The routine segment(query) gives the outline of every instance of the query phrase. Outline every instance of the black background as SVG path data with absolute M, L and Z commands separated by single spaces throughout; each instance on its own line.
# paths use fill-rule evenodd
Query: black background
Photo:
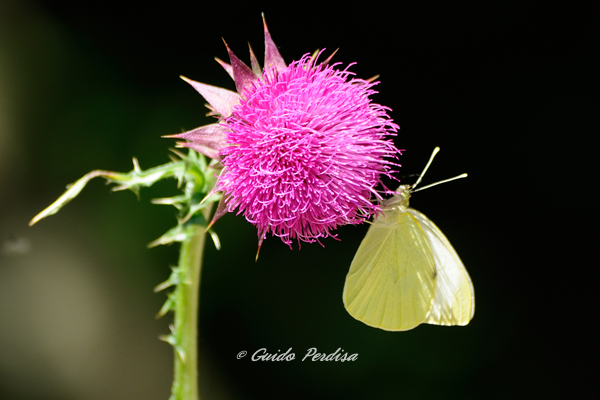
M 233 83 L 212 57 L 228 60 L 221 36 L 241 59 L 248 61 L 247 41 L 262 55 L 261 11 L 265 13 L 271 33 L 287 63 L 319 48 L 340 49 L 335 58 L 364 79 L 380 73 L 375 101 L 393 108 L 391 115 L 401 128 L 395 142 L 404 151 L 399 178 L 407 184 L 420 172 L 435 145 L 442 148 L 423 183 L 429 183 L 468 171 L 469 178 L 415 194 L 410 204 L 430 217 L 453 243 L 473 279 L 477 302 L 475 317 L 467 327 L 421 326 L 409 332 L 393 333 L 372 329 L 349 317 L 340 299 L 345 275 L 367 226 L 340 227 L 339 237 L 291 251 L 275 237 L 267 239 L 255 264 L 256 231 L 242 216 L 226 215 L 215 227 L 224 247 L 219 251 L 208 245 L 202 279 L 200 317 L 201 392 L 205 399 L 507 398 L 573 395 L 584 388 L 589 378 L 583 367 L 596 346 L 591 340 L 596 266 L 588 256 L 594 243 L 588 229 L 597 222 L 593 170 L 598 132 L 591 115 L 598 110 L 597 71 L 592 74 L 597 45 L 593 39 L 591 10 L 541 7 L 525 3 L 472 6 L 401 3 L 392 7 L 373 2 L 356 6 L 298 2 L 273 6 L 261 3 L 164 2 L 159 5 L 123 2 L 5 1 L 1 17 L 3 59 L 5 123 L 1 146 L 0 213 L 3 242 L 21 239 L 31 244 L 27 254 L 2 254 L 0 342 L 4 350 L 0 355 L 0 398 L 168 399 L 172 364 L 169 346 L 155 339 L 167 331 L 170 318 L 152 319 L 165 297 L 151 289 L 167 277 L 178 253 L 175 246 L 147 250 L 144 246 L 175 224 L 174 210 L 149 204 L 149 199 L 177 194 L 173 182 L 142 191 L 140 202 L 130 193 L 113 193 L 96 181 L 56 216 L 27 229 L 27 221 L 61 194 L 65 184 L 96 168 L 128 172 L 134 155 L 145 169 L 166 162 L 173 141 L 159 137 L 209 123 L 202 98 L 177 76 L 234 89 Z M 242 349 L 252 353 L 263 346 L 270 352 L 293 350 L 297 359 L 291 362 L 255 362 L 235 357 Z M 338 348 L 360 355 L 354 363 L 300 361 L 310 347 L 329 354 Z M 78 294 L 89 306 L 76 307 L 68 291 L 81 284 L 61 278 L 67 259 L 73 264 L 72 272 L 97 289 Z M 104 317 L 95 321 L 97 309 L 86 293 L 98 293 Z M 96 322 L 93 341 L 81 323 L 83 316 Z

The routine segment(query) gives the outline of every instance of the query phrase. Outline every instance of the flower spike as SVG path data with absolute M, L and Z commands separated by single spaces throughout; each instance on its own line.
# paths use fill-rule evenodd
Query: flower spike
M 217 221 L 219 219 L 227 213 L 228 211 L 226 204 L 229 199 L 229 196 L 225 195 L 224 194 L 219 202 L 216 210 L 211 221 L 208 225 L 206 229 L 207 230 L 211 229 L 212 227 Z
M 235 83 L 238 94 L 242 95 L 246 89 L 250 88 L 253 82 L 259 81 L 259 77 L 244 63 L 232 52 L 225 41 L 223 40 L 227 49 L 229 55 Z
M 191 85 L 194 89 L 200 93 L 204 98 L 214 109 L 217 112 L 224 117 L 229 117 L 231 114 L 233 106 L 239 103 L 239 94 L 235 92 L 225 89 L 191 80 L 183 76 L 180 77 Z
M 265 45 L 265 52 L 264 69 L 265 71 L 271 68 L 271 67 L 275 67 L 277 71 L 281 71 L 286 68 L 286 65 L 277 48 L 277 47 L 273 41 L 267 27 L 266 21 L 263 12 L 262 16 L 264 29 Z
M 166 138 L 174 138 L 188 140 L 185 142 L 178 142 L 176 147 L 185 147 L 190 148 L 213 159 L 221 161 L 220 151 L 227 146 L 226 135 L 227 129 L 221 125 L 217 124 L 209 124 L 211 125 L 202 126 L 193 130 L 179 134 L 162 136 Z
M 231 65 L 226 63 L 217 57 L 215 57 L 215 59 L 226 71 L 232 79 L 234 79 L 232 66 Z
M 337 49 L 331 53 L 321 64 L 324 66 L 328 65 L 329 63 L 338 51 L 340 49 Z
M 248 43 L 252 72 L 253 70 L 254 74 L 260 78 L 262 78 L 262 71 L 258 61 L 256 57 L 250 44 L 251 43 Z

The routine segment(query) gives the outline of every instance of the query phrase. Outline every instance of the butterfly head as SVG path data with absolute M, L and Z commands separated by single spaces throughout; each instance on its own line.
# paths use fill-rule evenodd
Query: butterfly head
M 399 210 L 403 212 L 408 208 L 409 204 L 409 199 L 411 195 L 411 190 L 414 185 L 400 185 L 395 192 L 393 196 L 382 203 L 382 209 L 385 213 L 386 210 Z

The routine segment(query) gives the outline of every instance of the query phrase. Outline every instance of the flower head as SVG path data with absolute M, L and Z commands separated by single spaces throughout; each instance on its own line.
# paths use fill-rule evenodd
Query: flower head
M 221 161 L 223 168 L 214 191 L 224 192 L 215 219 L 228 211 L 241 213 L 257 228 L 260 242 L 269 232 L 289 244 L 295 239 L 310 242 L 333 235 L 331 231 L 340 225 L 361 223 L 381 210 L 371 199 L 380 197 L 376 189 L 382 175 L 389 175 L 396 164 L 389 160 L 399 153 L 387 135 L 394 135 L 398 128 L 386 114 L 389 109 L 371 101 L 375 82 L 355 78 L 348 68 L 338 69 L 339 64 L 329 65 L 329 59 L 318 64 L 318 55 L 306 55 L 286 66 L 270 36 L 265 23 L 265 68 L 261 70 L 251 48 L 251 70 L 228 49 L 231 65 L 217 59 L 235 81 L 238 93 L 186 79 L 208 102 L 211 113 L 218 116 L 220 122 L 171 136 L 188 140 L 179 144 Z

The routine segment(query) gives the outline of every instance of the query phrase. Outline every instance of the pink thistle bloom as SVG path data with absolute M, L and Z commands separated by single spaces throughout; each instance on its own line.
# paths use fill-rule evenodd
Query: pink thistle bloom
M 336 68 L 339 64 L 328 65 L 329 59 L 317 65 L 317 57 L 306 55 L 286 66 L 265 25 L 265 66 L 262 71 L 250 48 L 251 70 L 228 49 L 231 65 L 216 59 L 234 79 L 238 93 L 183 78 L 209 102 L 207 106 L 220 121 L 181 134 L 169 136 L 188 140 L 177 145 L 191 148 L 207 156 L 221 161 L 223 168 L 214 190 L 224 192 L 213 222 L 226 212 L 242 213 L 248 221 L 257 227 L 260 244 L 269 232 L 290 246 L 293 239 L 311 242 L 334 235 L 331 231 L 340 225 L 361 223 L 380 211 L 379 205 L 372 203 L 371 198 L 381 199 L 376 187 L 381 183 L 380 175 L 390 176 L 396 163 L 389 161 L 400 153 L 387 136 L 395 134 L 399 127 L 387 115 L 389 108 L 370 102 L 375 82 L 354 78 L 348 67 L 341 70 Z

